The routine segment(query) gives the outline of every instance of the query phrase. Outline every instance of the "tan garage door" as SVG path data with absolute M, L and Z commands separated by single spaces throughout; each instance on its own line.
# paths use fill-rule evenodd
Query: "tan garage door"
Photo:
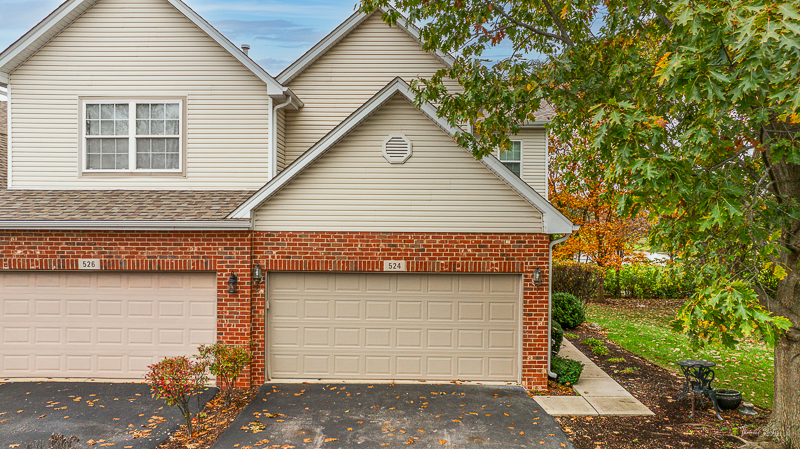
M 520 277 L 516 275 L 377 274 L 274 273 L 269 276 L 270 321 L 268 327 L 268 339 L 270 346 L 270 374 L 276 379 L 352 379 L 517 381 L 519 374 Z
M 2 272 L 0 279 L 0 377 L 73 377 L 86 378 L 141 379 L 148 366 L 165 356 L 194 355 L 199 344 L 214 343 L 216 336 L 216 279 L 214 273 L 188 273 L 64 272 Z

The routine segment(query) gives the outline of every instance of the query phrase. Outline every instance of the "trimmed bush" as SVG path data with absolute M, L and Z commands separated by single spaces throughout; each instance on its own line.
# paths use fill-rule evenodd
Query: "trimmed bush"
M 253 354 L 248 348 L 220 343 L 216 343 L 211 345 L 201 345 L 198 349 L 201 358 L 208 367 L 211 374 L 217 377 L 217 382 L 223 386 L 223 396 L 226 407 L 231 404 L 233 392 L 236 384 L 236 380 L 244 369 L 252 362 Z
M 552 299 L 552 312 L 553 320 L 559 323 L 564 329 L 573 329 L 581 325 L 585 320 L 585 312 L 583 303 L 573 295 L 566 293 L 554 293 Z
M 603 278 L 602 270 L 594 264 L 588 264 L 569 261 L 554 261 L 552 287 L 554 292 L 562 292 L 571 294 L 583 301 L 589 301 L 596 296 L 599 283 Z
M 563 340 L 564 332 L 561 326 L 558 322 L 554 321 L 553 320 L 551 330 L 551 352 L 553 356 L 557 355 L 560 350 Z
M 149 371 L 145 375 L 145 381 L 150 385 L 153 398 L 164 399 L 168 406 L 177 406 L 186 421 L 188 435 L 192 437 L 193 433 L 191 412 L 189 406 L 189 401 L 192 395 L 205 391 L 207 378 L 207 367 L 205 363 L 193 361 L 186 357 L 180 355 L 179 357 L 165 358 L 159 362 L 148 367 Z
M 552 358 L 551 363 L 551 371 L 557 374 L 557 382 L 568 386 L 573 385 L 579 381 L 584 365 L 580 362 L 557 356 Z
M 686 273 L 685 268 L 682 264 L 674 263 L 663 266 L 646 263 L 623 265 L 619 270 L 610 269 L 606 273 L 604 287 L 606 291 L 615 296 L 626 298 L 649 299 L 664 299 L 687 298 L 693 294 L 695 287 L 691 275 Z

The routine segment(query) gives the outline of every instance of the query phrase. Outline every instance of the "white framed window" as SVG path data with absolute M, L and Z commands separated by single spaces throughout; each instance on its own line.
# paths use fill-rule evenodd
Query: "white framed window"
M 183 100 L 151 100 L 135 101 L 93 100 L 86 99 L 82 103 L 82 138 L 83 146 L 81 171 L 85 173 L 100 172 L 183 172 Z
M 522 141 L 512 141 L 511 145 L 510 147 L 499 151 L 499 160 L 517 176 L 521 177 L 521 149 Z

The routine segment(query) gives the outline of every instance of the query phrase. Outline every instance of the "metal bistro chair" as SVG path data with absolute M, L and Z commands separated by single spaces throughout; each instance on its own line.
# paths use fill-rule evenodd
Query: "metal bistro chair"
M 684 375 L 686 381 L 681 395 L 678 400 L 684 399 L 691 390 L 692 396 L 692 411 L 689 418 L 694 416 L 696 398 L 699 394 L 702 403 L 703 396 L 707 396 L 713 404 L 716 415 L 719 420 L 722 420 L 716 398 L 715 390 L 710 384 L 715 378 L 715 372 L 711 368 L 715 366 L 714 362 L 699 360 L 683 360 L 678 362 Z

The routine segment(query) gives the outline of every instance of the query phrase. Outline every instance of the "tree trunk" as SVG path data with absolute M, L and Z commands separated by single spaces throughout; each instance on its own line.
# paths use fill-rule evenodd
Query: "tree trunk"
M 780 260 L 787 273 L 786 277 L 779 281 L 775 297 L 768 305 L 767 309 L 777 315 L 786 317 L 793 325 L 778 341 L 775 348 L 774 370 L 774 393 L 773 412 L 762 436 L 768 439 L 781 442 L 791 449 L 800 449 L 800 379 L 800 220 L 788 220 L 783 226 L 782 238 L 786 251 L 781 254 Z M 800 166 L 781 159 L 770 166 L 774 191 L 780 202 L 789 207 L 795 207 L 800 201 Z M 799 125 L 789 125 L 775 122 L 767 134 L 769 138 L 792 138 L 800 129 Z
M 789 448 L 796 449 L 800 448 L 800 387 L 800 341 L 794 340 L 784 337 L 776 344 L 774 366 L 775 370 L 774 379 L 774 396 L 773 411 L 769 423 L 762 434 L 765 438 L 781 442 Z

